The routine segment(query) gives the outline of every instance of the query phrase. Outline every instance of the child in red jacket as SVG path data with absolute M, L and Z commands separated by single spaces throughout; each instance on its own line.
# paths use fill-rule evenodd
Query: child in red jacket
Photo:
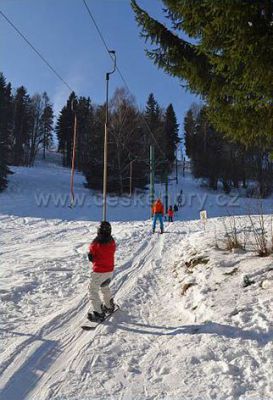
M 168 210 L 168 222 L 173 222 L 174 212 L 172 206 L 170 206 Z
M 111 235 L 111 226 L 109 222 L 103 221 L 99 225 L 97 236 L 92 242 L 89 247 L 88 258 L 93 264 L 90 280 L 89 291 L 92 309 L 88 313 L 88 319 L 92 321 L 102 321 L 105 317 L 105 313 L 110 313 L 114 311 L 115 306 L 109 286 L 113 275 L 114 267 L 114 256 L 116 249 L 116 245 L 115 241 Z M 103 305 L 100 298 L 100 297 L 100 291 L 103 298 Z

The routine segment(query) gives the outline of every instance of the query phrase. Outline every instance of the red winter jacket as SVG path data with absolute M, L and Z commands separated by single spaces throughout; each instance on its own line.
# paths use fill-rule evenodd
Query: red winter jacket
M 152 207 L 152 212 L 153 216 L 155 214 L 160 214 L 164 215 L 164 207 L 161 201 L 159 199 L 155 201 Z
M 89 253 L 92 253 L 93 272 L 102 273 L 112 272 L 114 269 L 114 256 L 116 248 L 116 244 L 113 238 L 110 242 L 102 243 L 99 241 L 95 240 L 90 244 L 89 249 Z

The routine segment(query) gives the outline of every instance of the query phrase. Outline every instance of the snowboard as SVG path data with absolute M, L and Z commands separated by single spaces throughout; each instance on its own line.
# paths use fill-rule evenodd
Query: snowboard
M 96 328 L 96 327 L 102 324 L 110 318 L 114 313 L 120 309 L 120 308 L 116 303 L 114 311 L 112 313 L 106 314 L 105 318 L 101 321 L 90 321 L 88 320 L 82 325 L 81 326 L 82 329 L 88 331 L 97 329 Z

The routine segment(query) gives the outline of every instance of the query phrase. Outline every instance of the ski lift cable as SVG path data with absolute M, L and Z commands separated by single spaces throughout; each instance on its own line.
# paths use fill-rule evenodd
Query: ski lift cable
M 30 41 L 12 21 L 0 10 L 0 13 L 7 22 L 28 45 L 43 62 L 67 88 L 69 91 L 74 92 L 74 90 L 47 60 L 41 53 Z M 73 136 L 73 141 L 72 158 L 71 165 L 70 188 L 70 192 L 71 198 L 70 209 L 74 206 L 75 193 L 74 192 L 74 183 L 75 167 L 76 151 L 77 129 L 77 118 L 76 111 L 74 105 L 74 100 L 71 104 L 71 109 L 74 113 Z M 91 17 L 99 33 L 100 33 L 99 29 L 96 23 L 95 19 L 92 18 L 92 14 L 90 12 L 90 17 Z M 105 41 L 102 35 L 100 34 L 101 39 L 104 43 L 106 49 L 108 49 Z M 88 10 L 90 10 L 85 2 L 86 5 Z
M 73 90 L 72 88 L 65 80 L 47 60 L 41 53 L 41 52 L 34 47 L 34 46 L 26 37 L 15 25 L 0 9 L 0 13 L 3 17 L 8 23 L 18 34 L 32 49 L 38 56 L 58 78 L 69 90 L 69 91 L 73 92 Z
M 73 92 L 74 90 L 47 60 L 41 53 L 26 37 L 4 13 L 0 9 L 0 13 L 7 22 L 17 33 L 31 48 L 36 54 L 47 66 L 67 88 L 69 91 Z M 77 118 L 73 103 L 72 102 L 71 108 L 74 113 L 73 141 L 72 163 L 71 168 L 70 190 L 71 194 L 71 208 L 74 204 L 74 182 L 75 166 L 76 148 L 77 126 Z M 109 51 L 108 47 L 100 30 L 85 0 L 83 0 L 87 10 L 94 24 L 105 47 L 112 60 L 112 55 Z M 147 122 L 143 116 L 141 116 L 144 121 L 146 126 L 154 141 L 157 145 L 162 154 L 163 153 L 150 128 Z M 118 72 L 120 76 L 128 91 L 132 93 L 126 81 L 119 68 L 117 67 Z M 137 158 L 133 160 L 133 161 L 137 161 Z
M 8 23 L 17 33 L 31 48 L 35 53 L 47 66 L 67 88 L 70 92 L 74 92 L 74 90 L 47 60 L 41 53 L 26 37 L 4 13 L 0 9 L 0 13 L 3 17 Z M 76 148 L 77 126 L 77 119 L 76 112 L 74 108 L 74 103 L 72 100 L 71 109 L 74 113 L 73 141 L 73 147 L 72 160 L 71 169 L 70 188 L 71 202 L 70 207 L 72 208 L 74 204 L 74 200 L 75 196 L 74 191 L 74 182 L 75 166 Z
M 89 7 L 86 1 L 87 0 L 83 0 L 83 3 L 93 23 L 102 42 L 106 50 L 112 61 L 114 61 L 113 55 L 108 46 L 100 29 Z M 118 66 L 116 66 L 116 68 L 122 80 L 125 81 Z M 126 107 L 125 115 L 124 116 L 123 120 L 125 120 L 126 113 L 128 112 L 128 107 Z M 124 82 L 126 87 L 127 87 L 127 90 L 131 93 L 126 82 Z M 127 165 L 126 167 L 123 169 L 126 169 Z M 135 157 L 134 160 L 132 161 L 135 161 Z M 129 166 L 130 162 L 128 165 Z
M 95 27 L 107 52 L 112 61 L 113 61 L 113 56 L 105 40 L 101 30 L 98 25 L 93 15 L 89 6 L 88 5 L 86 0 L 83 0 L 83 3 Z M 146 127 L 154 142 L 157 146 L 162 155 L 165 157 L 165 153 L 162 150 L 159 144 L 150 128 L 148 123 L 142 114 L 140 114 L 141 119 L 143 120 Z M 120 77 L 129 93 L 133 94 L 132 93 L 127 82 L 122 73 L 120 69 L 117 64 L 116 69 Z

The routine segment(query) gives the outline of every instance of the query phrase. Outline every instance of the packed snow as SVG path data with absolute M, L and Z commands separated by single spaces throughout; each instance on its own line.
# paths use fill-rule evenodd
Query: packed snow
M 134 208 L 119 203 L 110 205 L 109 212 L 117 245 L 116 266 L 112 289 L 120 309 L 94 331 L 84 331 L 80 328 L 85 319 L 89 306 L 87 290 L 90 266 L 86 255 L 89 242 L 94 238 L 101 213 L 101 206 L 93 204 L 99 196 L 83 187 L 83 178 L 78 173 L 76 183 L 77 193 L 85 193 L 91 203 L 73 208 L 53 205 L 39 206 L 35 199 L 35 193 L 68 193 L 70 173 L 52 158 L 50 163 L 39 162 L 35 169 L 15 168 L 16 174 L 11 176 L 9 189 L 0 195 L 0 253 L 1 337 L 0 380 L 1 400 L 37 399 L 41 400 L 112 399 L 226 399 L 273 399 L 273 345 L 272 305 L 273 273 L 272 256 L 262 258 L 257 256 L 253 238 L 249 232 L 250 222 L 248 216 L 235 218 L 243 238 L 247 238 L 246 250 L 226 251 L 226 231 L 230 219 L 220 217 L 231 209 L 225 206 L 206 207 L 210 218 L 205 224 L 198 220 L 200 208 L 186 204 L 179 212 L 174 223 L 165 223 L 165 234 L 151 234 L 150 208 L 139 200 L 148 195 L 136 195 Z M 209 203 L 215 201 L 217 195 L 202 188 L 189 175 L 178 178 L 184 190 L 202 196 L 207 193 Z M 246 201 L 241 196 L 235 214 L 247 214 L 243 207 Z M 270 228 L 272 218 L 266 217 L 266 224 Z M 248 286 L 244 285 L 246 274 L 251 282 Z M 158 184 L 157 193 L 162 190 Z

